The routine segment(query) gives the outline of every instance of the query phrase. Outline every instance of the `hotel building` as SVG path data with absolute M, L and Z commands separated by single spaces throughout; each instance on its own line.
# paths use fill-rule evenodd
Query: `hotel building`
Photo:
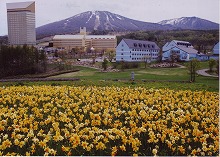
M 9 44 L 12 45 L 23 45 L 25 44 L 30 45 L 34 45 L 36 44 L 36 40 L 35 21 L 35 2 L 17 2 L 15 3 L 7 3 L 7 12 L 8 30 L 8 34 Z
M 86 49 L 87 48 L 102 49 L 115 49 L 117 45 L 117 40 L 116 36 L 112 35 L 87 35 L 86 32 L 86 28 L 84 27 L 85 28 L 80 28 L 80 34 L 78 35 L 55 35 L 53 39 L 53 47 L 65 49 L 69 51 L 73 48 L 77 48 L 76 47 L 80 48 L 82 47 Z
M 157 61 L 159 56 L 160 49 L 156 43 L 155 42 L 140 40 L 126 39 L 122 39 L 121 41 L 116 48 L 116 62 L 124 61 L 127 62 L 141 62 L 145 61 L 149 62 L 153 61 Z

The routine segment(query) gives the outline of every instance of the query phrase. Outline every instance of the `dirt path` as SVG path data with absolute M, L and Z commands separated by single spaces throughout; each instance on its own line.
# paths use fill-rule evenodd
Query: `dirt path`
M 205 72 L 209 70 L 210 69 L 200 69 L 202 70 L 198 70 L 197 73 L 198 74 L 203 76 L 212 77 L 218 77 L 220 76 L 211 75 Z

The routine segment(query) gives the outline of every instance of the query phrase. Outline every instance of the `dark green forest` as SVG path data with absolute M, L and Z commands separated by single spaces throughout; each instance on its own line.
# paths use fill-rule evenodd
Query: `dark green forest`
M 145 40 L 152 41 L 156 42 L 159 47 L 162 48 L 166 43 L 167 42 L 171 42 L 169 41 L 176 40 L 187 41 L 191 43 L 194 47 L 196 49 L 200 52 L 204 53 L 211 52 L 214 46 L 218 41 L 219 43 L 219 30 L 169 30 L 167 31 L 146 31 L 132 32 L 125 35 L 119 36 L 118 35 L 117 40 L 118 44 L 122 39 L 123 38 L 133 39 L 140 40 Z
M 11 46 L 1 45 L 0 48 L 0 78 L 8 76 L 18 75 L 29 74 L 33 74 L 43 72 L 46 70 L 46 57 L 44 53 L 45 52 L 38 52 L 38 50 L 32 46 L 32 47 L 26 46 L 28 45 L 20 46 L 13 47 Z

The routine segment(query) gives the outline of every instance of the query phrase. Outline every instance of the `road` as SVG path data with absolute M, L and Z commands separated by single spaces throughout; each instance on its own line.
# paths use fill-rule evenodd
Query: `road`
M 203 76 L 214 77 L 218 77 L 220 76 L 211 75 L 205 72 L 209 70 L 210 69 L 200 69 L 202 70 L 198 70 L 197 73 L 198 74 Z

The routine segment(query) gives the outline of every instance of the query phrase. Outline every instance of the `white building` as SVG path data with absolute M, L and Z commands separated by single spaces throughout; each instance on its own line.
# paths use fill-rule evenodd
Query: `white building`
M 213 54 L 210 56 L 210 60 L 212 57 L 212 59 L 219 60 L 219 42 L 214 46 L 213 50 Z
M 15 3 L 7 3 L 7 12 L 8 30 L 8 34 L 9 44 L 12 45 L 23 45 L 25 44 L 30 45 L 34 45 L 36 44 L 36 40 L 35 21 L 35 2 L 17 2 Z
M 197 58 L 198 54 L 198 51 L 194 49 L 194 48 L 191 43 L 190 43 L 186 41 L 182 41 L 174 40 L 170 42 L 168 42 L 163 46 L 162 51 L 163 51 L 162 58 L 163 61 L 167 61 L 170 60 L 172 54 L 178 55 L 179 56 L 179 60 L 184 61 L 188 61 L 194 58 Z M 208 60 L 208 56 L 204 56 L 207 57 Z
M 126 39 L 122 39 L 121 41 L 116 48 L 116 62 L 124 61 L 127 62 L 141 62 L 146 61 L 151 62 L 149 61 L 154 61 L 158 60 L 160 49 L 155 42 L 139 40 Z

